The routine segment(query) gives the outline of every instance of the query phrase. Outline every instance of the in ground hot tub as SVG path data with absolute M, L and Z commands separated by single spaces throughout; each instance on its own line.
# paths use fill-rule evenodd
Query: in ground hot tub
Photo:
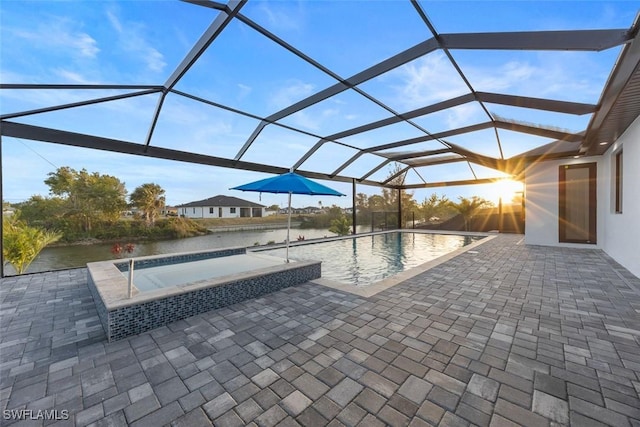
M 245 247 L 136 258 L 134 264 L 132 297 L 128 299 L 128 260 L 116 260 L 88 263 L 88 283 L 97 307 L 98 313 L 109 341 L 137 334 L 195 315 L 257 297 L 291 286 L 297 285 L 321 277 L 320 261 L 294 261 L 287 264 L 282 258 L 261 254 L 247 253 Z

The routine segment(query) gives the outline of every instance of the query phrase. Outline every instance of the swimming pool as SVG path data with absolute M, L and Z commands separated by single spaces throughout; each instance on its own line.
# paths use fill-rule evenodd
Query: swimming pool
M 402 231 L 404 232 L 388 232 L 352 238 L 292 246 L 289 250 L 290 258 L 298 260 L 313 260 L 322 261 L 322 277 L 352 286 L 368 286 L 379 281 L 416 267 L 480 240 L 486 236 L 472 235 L 440 234 Z M 284 257 L 285 249 L 273 249 L 260 252 L 276 256 Z
M 99 317 L 109 341 L 116 340 L 156 328 L 185 318 L 271 293 L 292 286 L 308 282 L 321 277 L 321 263 L 317 261 L 304 261 L 287 263 L 281 258 L 276 258 L 263 254 L 247 254 L 244 247 L 136 258 L 133 273 L 133 288 L 130 296 L 128 284 L 128 263 L 125 259 L 87 263 L 87 281 L 94 300 Z
M 134 285 L 141 293 L 169 287 L 195 283 L 200 281 L 238 274 L 282 265 L 284 259 L 264 254 L 250 253 L 182 262 L 178 262 L 154 265 L 150 267 L 142 268 L 134 266 Z M 128 281 L 129 275 L 127 265 L 123 265 L 122 273 Z
M 139 333 L 204 312 L 267 294 L 287 287 L 309 282 L 331 287 L 366 297 L 371 296 L 482 243 L 483 236 L 440 234 L 407 231 L 374 233 L 365 236 L 323 239 L 319 242 L 299 242 L 305 245 L 294 244 L 290 249 L 290 257 L 295 261 L 284 263 L 284 249 L 254 249 L 249 252 L 243 247 L 135 258 L 132 295 L 128 296 L 127 275 L 128 263 L 123 260 L 112 260 L 87 264 L 88 283 L 101 321 L 110 341 Z

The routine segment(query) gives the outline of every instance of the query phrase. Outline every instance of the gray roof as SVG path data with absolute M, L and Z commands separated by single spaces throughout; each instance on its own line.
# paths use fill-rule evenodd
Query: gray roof
M 217 195 L 207 199 L 196 201 L 191 202 L 184 204 L 178 205 L 175 207 L 203 207 L 201 206 L 210 207 L 241 207 L 262 208 L 266 206 L 260 204 L 241 199 L 235 197 L 222 195 Z

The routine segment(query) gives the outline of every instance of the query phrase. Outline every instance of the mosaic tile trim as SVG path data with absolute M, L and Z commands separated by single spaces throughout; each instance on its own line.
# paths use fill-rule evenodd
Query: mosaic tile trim
M 88 272 L 87 276 L 90 293 L 91 293 L 95 304 L 98 315 L 103 326 L 103 329 L 107 332 L 108 317 L 108 313 L 105 305 L 100 296 L 92 276 Z
M 113 341 L 137 334 L 192 316 L 254 298 L 288 287 L 304 283 L 321 277 L 321 263 L 317 262 L 259 276 L 240 280 L 226 284 L 197 290 L 135 305 L 123 307 L 107 312 L 94 290 L 95 286 L 91 286 L 98 311 L 109 340 Z
M 184 254 L 165 256 L 145 259 L 143 258 L 135 258 L 135 269 L 141 269 L 163 265 L 169 265 L 222 257 L 245 254 L 246 252 L 246 248 L 230 248 L 230 249 Z M 122 272 L 128 271 L 129 266 L 128 261 L 124 262 L 117 262 L 113 264 Z

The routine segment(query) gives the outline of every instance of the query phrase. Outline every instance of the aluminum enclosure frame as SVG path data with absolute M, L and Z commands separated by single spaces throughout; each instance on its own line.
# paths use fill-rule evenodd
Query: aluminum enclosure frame
M 378 171 L 392 162 L 398 163 L 402 173 L 395 178 L 404 176 L 412 169 L 452 162 L 466 162 L 473 173 L 473 164 L 488 167 L 519 178 L 526 160 L 545 160 L 546 154 L 525 154 L 505 159 L 498 129 L 506 130 L 555 139 L 558 144 L 572 143 L 576 149 L 563 151 L 565 157 L 604 152 L 640 112 L 638 91 L 640 48 L 637 19 L 629 29 L 463 33 L 439 34 L 419 2 L 411 0 L 411 4 L 432 37 L 417 44 L 346 78 L 338 74 L 243 14 L 242 9 L 248 0 L 234 0 L 224 3 L 202 0 L 186 0 L 187 7 L 204 7 L 216 10 L 218 14 L 164 83 L 160 85 L 144 85 L 0 84 L 0 89 L 50 89 L 120 89 L 128 92 L 118 95 L 24 111 L 7 112 L 0 116 L 0 131 L 3 136 L 194 163 L 268 173 L 280 173 L 292 169 L 307 177 L 398 189 L 425 188 L 446 185 L 480 184 L 495 181 L 491 179 L 479 179 L 437 182 L 422 180 L 421 184 L 398 184 L 398 180 L 370 178 Z M 234 19 L 239 21 L 333 79 L 336 83 L 272 114 L 262 117 L 175 89 L 176 85 Z M 624 46 L 619 59 L 597 105 L 506 94 L 477 91 L 451 52 L 457 50 L 601 51 L 617 46 Z M 154 146 L 154 131 L 165 100 L 168 94 L 186 97 L 192 100 L 224 109 L 260 121 L 233 159 L 170 149 Z M 437 50 L 442 51 L 468 88 L 469 93 L 410 111 L 399 112 L 367 93 L 360 85 Z M 14 120 L 22 117 L 141 96 L 160 93 L 145 141 L 124 141 L 23 124 Z M 388 112 L 390 117 L 331 134 L 312 133 L 280 122 L 281 120 L 347 90 L 352 90 Z M 317 142 L 288 168 L 245 161 L 244 156 L 256 139 L 269 126 L 277 126 L 316 138 Z M 499 118 L 489 112 L 485 104 L 495 104 L 576 115 L 592 115 L 588 128 L 578 133 L 569 133 L 550 126 L 533 126 L 506 118 Z M 419 117 L 468 103 L 476 103 L 487 115 L 487 122 L 432 133 L 413 120 Z M 377 141 L 369 147 L 361 148 L 342 141 L 346 137 L 357 135 L 398 123 L 406 123 L 424 135 L 400 141 Z M 304 168 L 304 164 L 322 147 L 330 142 L 356 151 L 329 174 Z M 499 157 L 492 157 L 452 144 L 447 138 L 486 129 L 494 130 Z M 353 176 L 342 174 L 346 169 L 365 154 L 379 156 L 380 162 L 363 175 Z M 442 149 L 411 150 L 411 145 L 430 141 L 438 143 Z M 622 114 L 612 115 L 621 99 L 625 101 L 625 121 L 615 119 Z M 386 150 L 407 147 L 407 151 L 390 153 Z M 438 156 L 446 153 L 451 156 L 445 159 Z

